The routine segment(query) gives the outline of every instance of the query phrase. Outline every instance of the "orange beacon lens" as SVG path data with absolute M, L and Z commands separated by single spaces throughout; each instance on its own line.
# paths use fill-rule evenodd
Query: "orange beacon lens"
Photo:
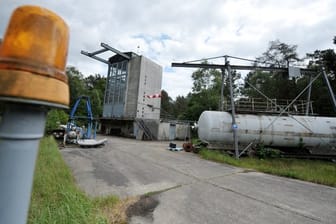
M 65 70 L 67 56 L 69 36 L 68 26 L 58 15 L 46 9 L 36 6 L 23 6 L 16 9 L 13 13 L 0 47 L 0 98 L 4 100 L 44 104 L 59 107 L 67 107 L 69 103 L 69 95 L 68 82 Z

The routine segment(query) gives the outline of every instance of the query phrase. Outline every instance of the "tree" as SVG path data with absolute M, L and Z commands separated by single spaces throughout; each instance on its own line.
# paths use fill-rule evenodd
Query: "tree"
M 188 94 L 188 106 L 187 110 L 185 114 L 186 119 L 191 120 L 198 120 L 201 113 L 205 110 L 219 110 L 220 108 L 221 92 L 222 74 L 220 70 L 216 69 L 204 69 L 202 68 L 195 71 L 192 75 L 193 83 L 192 92 Z M 230 92 L 228 76 L 225 76 L 224 84 L 225 83 L 224 95 L 228 100 Z M 232 71 L 232 75 L 234 83 L 239 77 L 240 79 L 240 74 L 235 71 Z M 236 94 L 238 92 L 238 88 L 236 84 L 234 84 L 234 89 Z M 207 63 L 206 61 L 202 63 Z
M 48 112 L 46 122 L 46 130 L 47 132 L 58 128 L 60 124 L 66 124 L 68 120 L 69 116 L 68 115 L 64 110 L 58 109 L 52 109 Z
M 312 53 L 308 53 L 306 54 L 308 59 L 309 59 L 309 63 L 308 67 L 311 68 L 317 68 L 321 66 L 323 66 L 326 68 L 327 72 L 334 72 L 332 73 L 336 74 L 336 54 L 334 50 L 332 49 L 327 49 L 325 50 L 316 50 Z
M 329 74 L 328 79 L 335 91 L 336 85 L 335 75 L 336 73 L 336 52 L 332 49 L 326 49 L 324 50 L 316 50 L 312 53 L 307 53 L 307 58 L 309 61 L 308 67 L 312 69 L 317 69 L 315 70 L 320 71 L 322 66 L 327 70 L 325 71 Z M 324 81 L 320 78 L 321 79 L 316 80 L 312 87 L 312 93 L 311 98 L 314 103 L 313 105 L 314 111 L 320 115 L 335 116 L 335 113 L 332 107 L 330 98 L 328 94 L 328 90 Z M 336 44 L 336 38 L 335 36 L 332 43 Z
M 186 120 L 188 119 L 187 112 L 188 108 L 188 104 L 189 100 L 188 97 L 181 96 L 177 96 L 173 106 L 174 112 L 174 116 L 179 120 Z
M 85 78 L 82 73 L 74 67 L 67 67 L 66 72 L 68 76 L 69 87 L 70 91 L 70 107 L 72 107 L 76 101 L 79 96 L 84 95 L 89 96 L 92 106 L 92 112 L 95 117 L 98 117 L 102 115 L 103 102 L 106 82 L 106 78 L 98 74 L 89 76 Z M 76 114 L 86 116 L 87 114 L 85 103 L 81 103 L 78 108 Z
M 258 87 L 260 91 L 270 98 L 283 99 L 292 99 L 297 95 L 298 91 L 296 84 L 296 80 L 289 80 L 287 72 L 286 73 L 272 72 L 267 72 L 253 71 L 248 74 L 245 79 L 245 84 L 243 94 L 249 97 L 262 97 L 259 93 L 248 85 L 247 82 L 251 83 L 253 86 Z M 297 45 L 290 45 L 283 43 L 278 40 L 270 42 L 267 50 L 261 56 L 256 58 L 257 62 L 256 65 L 265 64 L 269 67 L 287 67 L 293 62 L 297 62 L 301 61 L 296 51 L 297 49 Z
M 207 69 L 201 68 L 192 73 L 193 85 L 192 89 L 193 93 L 198 93 L 202 91 L 207 89 L 212 88 L 217 84 L 216 81 L 217 81 L 216 77 L 219 76 L 220 78 L 220 74 L 216 70 L 212 69 Z
M 221 76 L 221 72 L 215 69 L 206 69 L 200 68 L 195 71 L 192 75 L 193 82 L 192 93 L 188 94 L 189 102 L 187 112 L 187 120 L 198 120 L 201 113 L 205 110 L 218 110 L 219 106 L 220 96 L 220 85 L 219 81 Z M 206 61 L 202 63 L 207 63 Z
M 84 79 L 85 86 L 85 90 L 83 94 L 89 96 L 91 101 L 92 107 L 92 112 L 95 117 L 99 117 L 102 116 L 103 104 L 105 89 L 106 82 L 106 78 L 105 78 L 98 74 L 94 75 L 90 75 Z
M 162 90 L 161 93 L 161 113 L 160 113 L 162 118 L 174 118 L 173 111 L 173 101 L 172 99 L 165 90 Z
M 78 97 L 79 96 L 84 94 L 85 92 L 86 87 L 85 84 L 83 74 L 79 72 L 80 71 L 76 68 L 72 66 L 66 68 L 66 73 L 68 77 L 69 88 L 70 92 L 70 105 L 73 105 Z
M 247 83 L 251 84 L 267 96 L 271 98 L 275 98 L 278 94 L 276 93 L 277 91 L 274 85 L 274 80 L 271 75 L 267 72 L 256 71 L 254 72 L 249 72 L 245 78 L 245 81 L 244 88 L 242 91 L 243 95 L 247 96 L 251 98 L 261 98 L 262 96 L 253 88 Z
M 297 50 L 297 45 L 289 45 L 285 43 L 280 42 L 279 40 L 274 40 L 276 41 L 271 41 L 270 40 L 268 49 L 262 54 L 263 55 L 255 59 L 263 64 L 267 64 L 271 67 L 287 67 L 289 66 L 291 62 L 297 62 L 302 60 L 298 57 Z

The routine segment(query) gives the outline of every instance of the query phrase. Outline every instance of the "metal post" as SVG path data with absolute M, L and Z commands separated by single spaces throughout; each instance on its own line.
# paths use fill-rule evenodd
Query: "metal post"
M 96 119 L 95 121 L 95 126 L 94 130 L 93 139 L 96 139 L 97 130 L 98 124 Z
M 26 223 L 26 221 L 29 205 L 36 157 L 38 150 L 39 140 L 43 137 L 46 117 L 46 110 L 38 106 L 30 106 L 27 104 L 7 104 L 6 108 L 0 124 L 0 177 L 2 177 L 0 184 L 0 198 L 1 202 L 0 211 L 0 223 Z
M 311 95 L 312 85 L 310 85 L 308 91 L 307 102 L 305 114 L 307 117 L 309 114 L 310 103 Z M 310 74 L 309 77 L 309 83 L 311 82 L 312 78 L 312 74 Z
M 328 88 L 329 94 L 331 98 L 332 102 L 332 105 L 335 112 L 336 112 L 336 101 L 335 96 L 333 92 L 332 88 L 329 81 L 324 67 L 322 67 L 322 69 L 323 77 L 325 81 Z
M 232 121 L 232 126 L 234 143 L 235 155 L 236 159 L 239 159 L 238 139 L 237 132 L 238 127 L 236 123 L 235 116 L 235 109 L 234 100 L 233 81 L 232 77 L 231 68 L 228 61 L 227 62 L 227 58 L 225 58 L 225 62 L 228 73 L 230 88 L 231 107 Z
M 68 49 L 69 35 L 68 27 L 62 18 L 47 9 L 36 6 L 27 5 L 17 8 L 13 13 L 7 27 L 3 41 L 0 46 L 0 101 L 5 102 L 4 113 L 0 121 L 0 223 L 8 223 L 22 224 L 27 223 L 27 219 L 35 165 L 39 144 L 39 140 L 43 137 L 45 125 L 47 108 L 67 108 L 69 104 L 69 88 L 65 68 Z
M 221 69 L 221 94 L 220 101 L 221 99 L 220 106 L 221 111 L 224 111 L 224 81 L 225 73 L 225 69 Z

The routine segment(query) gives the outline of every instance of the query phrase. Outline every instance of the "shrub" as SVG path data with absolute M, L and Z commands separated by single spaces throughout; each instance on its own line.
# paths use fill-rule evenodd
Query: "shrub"
M 272 158 L 279 158 L 281 154 L 281 151 L 277 149 L 264 147 L 264 145 L 263 144 L 259 144 L 256 149 L 256 154 L 255 154 L 259 159 Z

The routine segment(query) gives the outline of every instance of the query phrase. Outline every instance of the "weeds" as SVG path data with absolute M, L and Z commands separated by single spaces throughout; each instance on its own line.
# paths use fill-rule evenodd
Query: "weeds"
M 35 170 L 34 183 L 28 219 L 28 223 L 32 223 L 36 224 L 41 223 L 65 223 L 69 224 L 74 223 L 96 223 L 100 224 L 111 223 L 121 223 L 126 222 L 119 219 L 118 222 L 112 222 L 111 214 L 105 212 L 114 208 L 120 203 L 121 203 L 117 197 L 113 196 L 92 199 L 85 195 L 76 185 L 69 169 L 66 165 L 59 151 L 56 143 L 52 137 L 41 139 L 41 141 L 38 158 Z
M 259 144 L 257 147 L 255 156 L 256 155 L 259 159 L 274 158 L 279 158 L 281 153 L 280 150 L 265 147 L 263 144 Z
M 205 159 L 228 164 L 240 167 L 257 170 L 258 171 L 281 176 L 308 181 L 320 184 L 331 186 L 336 186 L 336 164 L 331 162 L 326 161 L 312 160 L 303 160 L 295 159 L 279 158 L 262 159 L 254 158 L 241 158 L 237 160 L 226 154 L 219 151 L 211 150 L 204 148 L 200 151 L 200 156 Z

